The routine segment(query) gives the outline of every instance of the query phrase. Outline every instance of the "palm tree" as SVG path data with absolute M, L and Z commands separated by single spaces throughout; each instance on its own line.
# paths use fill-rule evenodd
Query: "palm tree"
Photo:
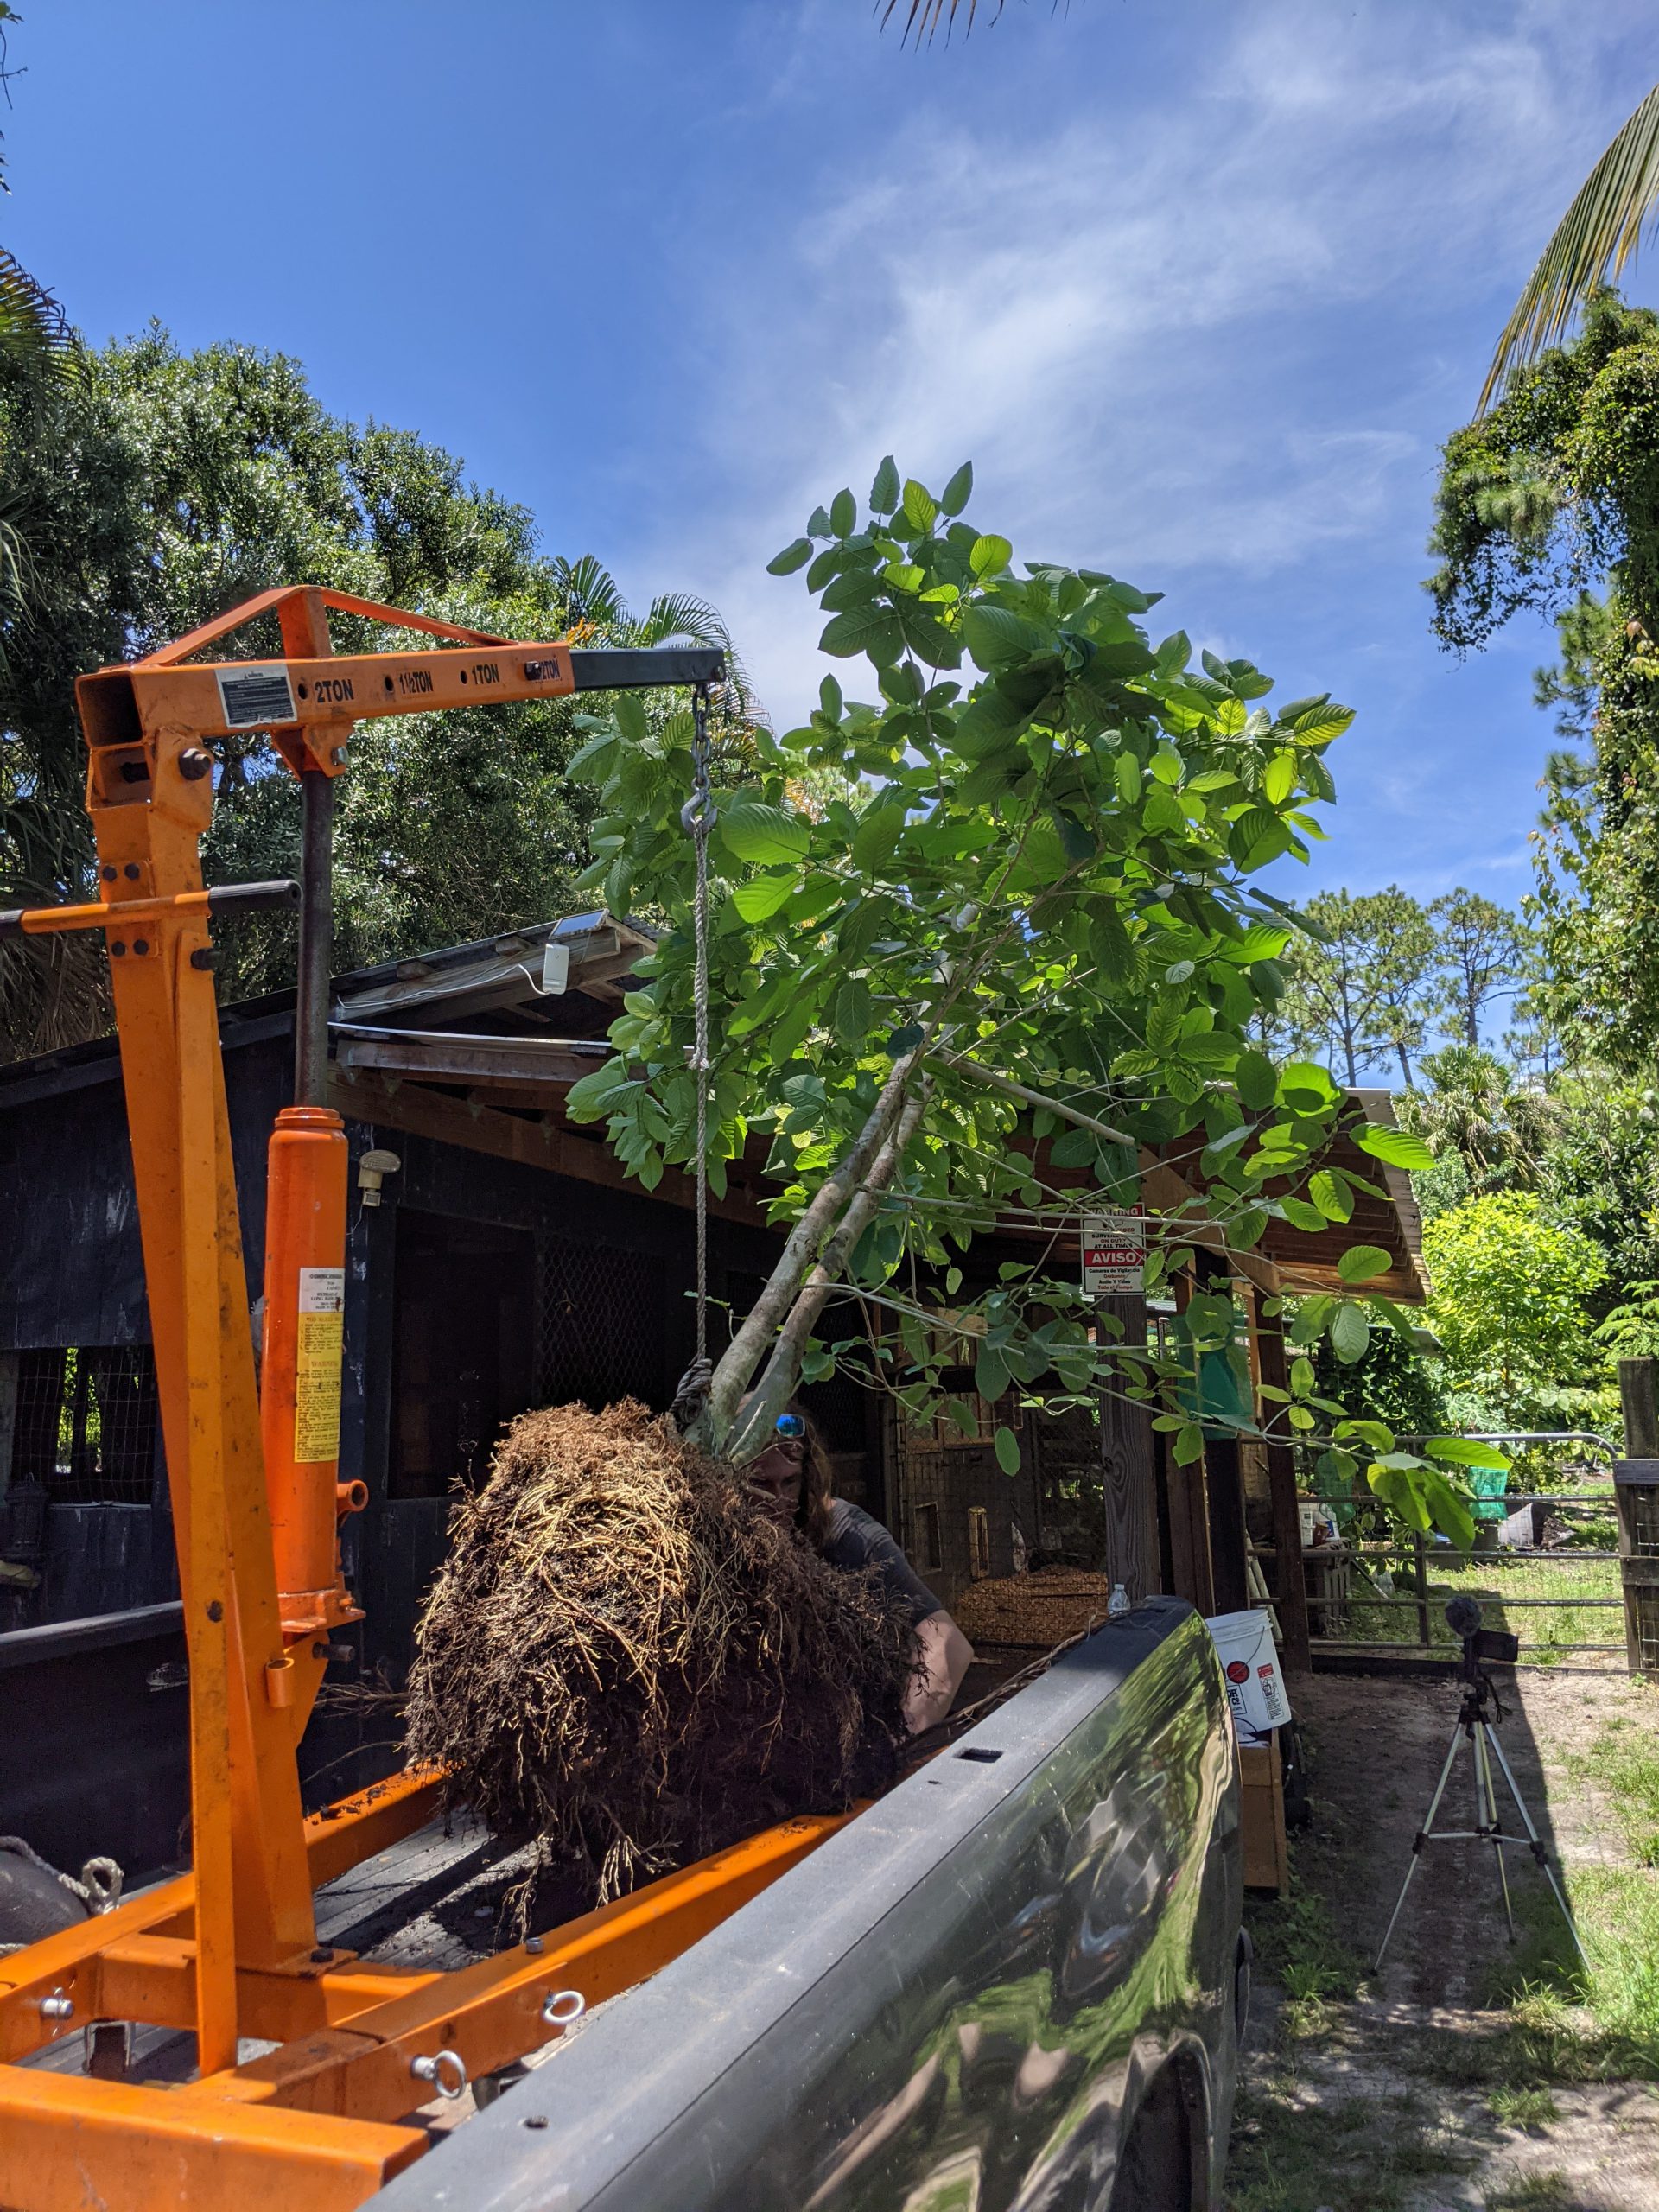
M 1503 330 L 1481 393 L 1477 413 L 1484 413 L 1509 373 L 1559 340 L 1592 291 L 1616 280 L 1637 251 L 1643 233 L 1659 203 L 1659 87 L 1656 84 L 1640 104 L 1592 168 L 1541 256 Z
M 22 365 L 40 367 L 53 374 L 71 373 L 79 357 L 79 343 L 54 297 L 20 265 L 9 251 L 0 247 L 0 355 Z
M 573 642 L 622 648 L 648 648 L 676 643 L 718 647 L 725 658 L 728 674 L 723 705 L 727 712 L 746 721 L 764 720 L 747 672 L 734 648 L 724 620 L 711 604 L 690 592 L 668 593 L 654 597 L 643 616 L 637 616 L 627 607 L 615 579 L 595 556 L 588 553 L 572 563 L 561 556 L 551 563 L 551 582 Z

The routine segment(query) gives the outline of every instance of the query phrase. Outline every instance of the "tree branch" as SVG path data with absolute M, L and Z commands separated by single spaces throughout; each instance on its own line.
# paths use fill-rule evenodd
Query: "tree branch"
M 1042 1108 L 1112 1142 L 1133 1146 L 1136 1141 L 1132 1136 L 1052 1097 L 1007 1078 L 965 1057 L 938 1050 L 931 1056 L 954 1070 L 966 1073 L 989 1086 L 1033 1106 Z
M 880 1201 L 919 1125 L 931 1094 L 931 1084 L 925 1079 L 907 1099 L 862 1184 L 855 1193 L 832 1238 L 799 1290 L 780 1329 L 766 1369 L 741 1421 L 726 1443 L 726 1454 L 738 1463 L 756 1456 L 797 1388 L 807 1342 L 830 1293 L 842 1279 L 853 1250 L 878 1210 Z
M 715 1446 L 730 1427 L 738 1402 L 761 1355 L 775 1336 L 810 1263 L 817 1258 L 845 1203 L 863 1179 L 903 1101 L 908 1080 L 918 1064 L 919 1053 L 913 1052 L 896 1061 L 858 1137 L 799 1217 L 761 1294 L 716 1366 L 709 1398 L 709 1437 Z

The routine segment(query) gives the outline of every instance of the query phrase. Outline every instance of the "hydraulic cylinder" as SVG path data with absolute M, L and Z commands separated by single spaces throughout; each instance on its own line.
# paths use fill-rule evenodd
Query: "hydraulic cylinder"
M 299 1104 L 279 1111 L 269 1149 L 261 1425 L 281 1618 L 284 1631 L 292 1637 L 356 1616 L 343 1589 L 339 1562 L 338 1518 L 359 1501 L 342 1496 L 338 1480 L 342 1361 L 348 1146 L 341 1117 L 330 1108 Z

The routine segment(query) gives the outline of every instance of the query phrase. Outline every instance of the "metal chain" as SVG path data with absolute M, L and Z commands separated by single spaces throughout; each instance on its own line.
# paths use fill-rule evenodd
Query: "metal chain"
M 699 1361 L 707 1357 L 708 1261 L 708 1185 L 707 1162 L 709 1084 L 708 841 L 712 821 L 707 684 L 699 684 L 693 692 L 693 797 L 682 811 L 682 823 L 692 836 L 696 860 L 694 1013 L 695 1030 L 693 1067 L 696 1108 L 696 1152 L 695 1174 L 696 1258 L 696 1351 Z

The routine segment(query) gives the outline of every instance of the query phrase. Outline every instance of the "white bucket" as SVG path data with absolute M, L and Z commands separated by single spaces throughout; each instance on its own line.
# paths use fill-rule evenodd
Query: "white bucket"
M 1205 1623 L 1220 1660 L 1230 1706 L 1237 1721 L 1257 1732 L 1273 1730 L 1288 1721 L 1291 1713 L 1271 1636 L 1271 1625 L 1266 1611 L 1252 1609 L 1210 1618 Z

